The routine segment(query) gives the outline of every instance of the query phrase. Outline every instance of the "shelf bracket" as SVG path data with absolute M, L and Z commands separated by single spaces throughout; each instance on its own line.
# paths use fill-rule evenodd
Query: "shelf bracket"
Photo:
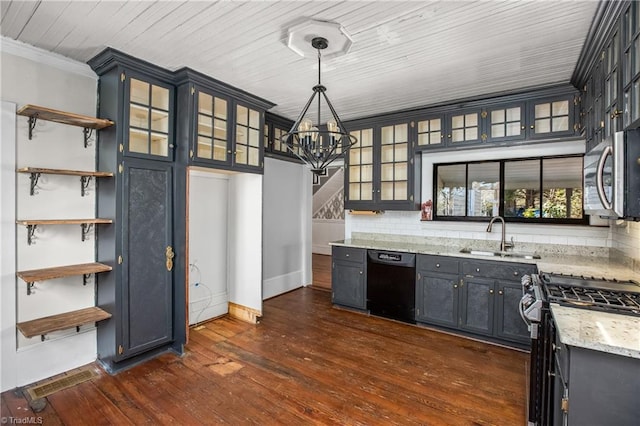
M 28 245 L 36 244 L 35 243 L 34 239 L 36 239 L 35 235 L 34 235 L 37 228 L 37 224 L 31 224 L 27 225 L 27 241 Z
M 35 292 L 33 291 L 34 285 L 36 283 L 32 282 L 27 282 L 27 295 L 30 295 Z
M 32 140 L 33 135 L 33 131 L 36 125 L 38 117 L 38 113 L 28 117 L 28 128 L 29 126 L 28 133 L 28 140 Z
M 76 332 L 79 333 L 80 331 L 80 326 L 76 326 Z
M 41 341 L 44 342 L 45 340 L 45 335 L 43 335 L 45 334 L 41 335 Z
M 87 190 L 89 186 L 92 179 L 92 176 L 81 176 L 81 196 L 83 197 L 87 194 Z
M 91 128 L 83 128 L 84 140 L 84 148 L 86 148 L 90 146 L 89 140 L 91 137 L 93 133 L 93 129 Z
M 89 233 L 92 229 L 93 228 L 93 224 L 87 223 L 83 223 L 82 225 L 81 223 L 82 233 L 82 239 L 81 239 L 83 242 L 87 240 L 88 239 L 87 237 Z
M 30 173 L 30 195 L 32 196 L 36 194 L 37 194 L 36 188 L 39 180 L 41 176 L 41 172 L 32 172 L 34 173 Z
M 83 274 L 83 285 L 85 286 L 87 285 L 89 280 L 91 276 L 90 272 L 89 274 Z

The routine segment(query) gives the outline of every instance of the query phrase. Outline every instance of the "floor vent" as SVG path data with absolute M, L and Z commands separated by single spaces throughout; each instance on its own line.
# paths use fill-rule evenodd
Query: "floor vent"
M 98 375 L 92 370 L 82 370 L 80 371 L 74 372 L 61 377 L 49 380 L 41 384 L 30 387 L 27 391 L 33 400 L 43 398 L 56 392 L 64 389 L 69 388 L 89 380 L 90 380 Z

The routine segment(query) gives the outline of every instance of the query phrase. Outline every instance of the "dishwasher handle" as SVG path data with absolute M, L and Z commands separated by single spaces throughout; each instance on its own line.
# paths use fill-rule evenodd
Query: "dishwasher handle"
M 372 250 L 368 250 L 368 258 L 369 262 L 374 263 L 399 266 L 402 267 L 415 267 L 416 263 L 416 255 L 412 253 L 407 253 L 386 251 Z

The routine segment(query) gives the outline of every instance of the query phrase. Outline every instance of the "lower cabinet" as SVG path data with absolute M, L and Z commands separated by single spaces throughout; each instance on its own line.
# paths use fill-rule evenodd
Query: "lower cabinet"
M 629 426 L 638 424 L 640 409 L 638 402 L 638 395 L 640 391 L 640 359 L 572 346 L 565 346 L 556 340 L 555 351 L 555 361 L 553 407 L 553 424 L 558 426 L 603 425 Z
M 359 309 L 366 309 L 366 249 L 362 249 L 347 247 L 334 246 L 332 249 L 332 302 L 338 305 Z
M 530 342 L 529 331 L 519 315 L 519 302 L 522 295 L 520 280 L 522 275 L 536 273 L 536 265 L 496 261 L 470 260 L 439 256 L 419 255 L 417 261 L 416 318 L 418 322 L 446 327 L 503 341 L 520 343 L 525 345 Z

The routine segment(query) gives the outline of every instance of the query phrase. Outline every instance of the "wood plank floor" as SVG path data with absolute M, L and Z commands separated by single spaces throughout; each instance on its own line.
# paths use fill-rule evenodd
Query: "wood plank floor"
M 331 289 L 331 256 L 314 253 L 312 256 L 312 267 L 313 281 L 312 285 L 319 288 L 324 289 Z
M 228 318 L 215 320 L 193 330 L 184 357 L 166 354 L 112 377 L 98 368 L 99 377 L 49 396 L 46 410 L 34 415 L 24 399 L 11 391 L 2 394 L 2 415 L 16 418 L 41 417 L 44 425 L 123 424 L 178 424 L 185 425 L 216 424 L 338 424 L 361 425 L 384 424 L 459 425 L 525 425 L 525 388 L 528 354 L 431 330 L 334 308 L 330 305 L 330 292 L 302 288 L 266 301 L 261 323 L 253 325 Z

